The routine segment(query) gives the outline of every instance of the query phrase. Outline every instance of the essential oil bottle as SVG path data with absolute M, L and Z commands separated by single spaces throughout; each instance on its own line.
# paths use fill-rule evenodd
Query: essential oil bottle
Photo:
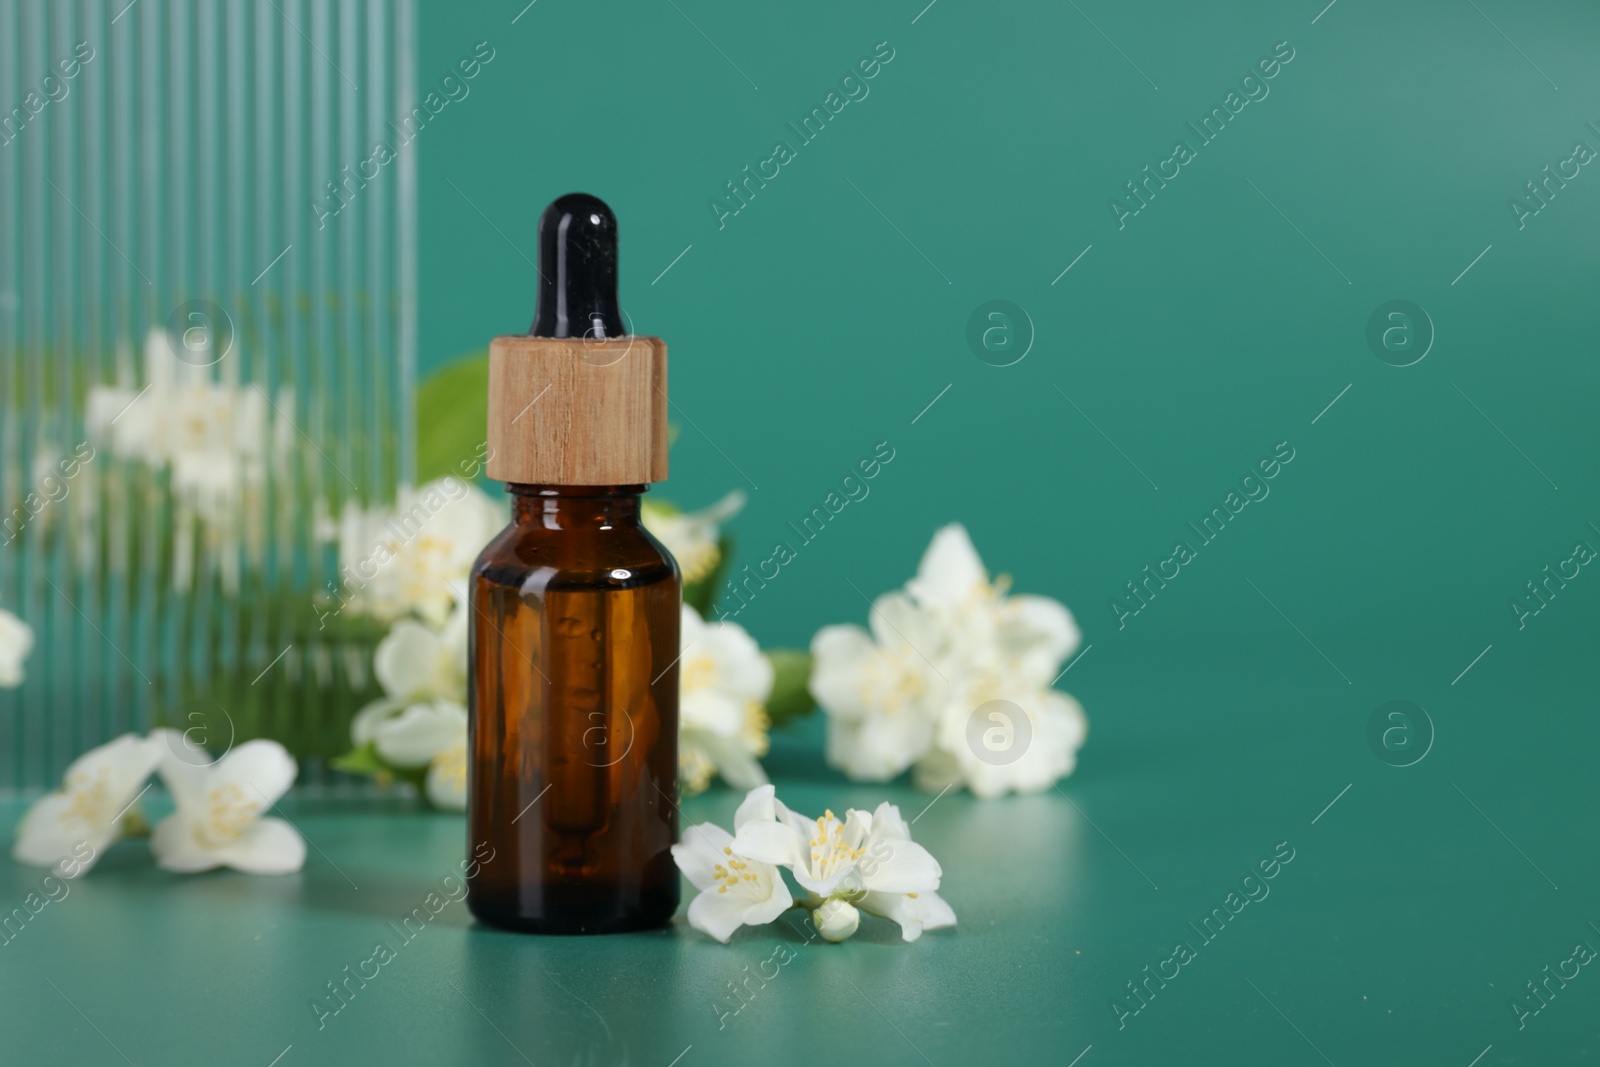
M 528 334 L 495 338 L 490 347 L 487 473 L 512 496 L 512 523 L 484 549 L 473 570 L 470 589 L 468 849 L 489 845 L 493 856 L 468 882 L 468 907 L 483 923 L 536 933 L 603 933 L 659 926 L 669 922 L 679 903 L 679 878 L 669 850 L 677 835 L 677 764 L 681 581 L 676 561 L 641 525 L 640 496 L 667 475 L 666 345 L 660 339 L 628 334 L 617 301 L 618 234 L 615 217 L 603 201 L 583 193 L 554 200 L 539 221 L 539 282 L 536 317 Z

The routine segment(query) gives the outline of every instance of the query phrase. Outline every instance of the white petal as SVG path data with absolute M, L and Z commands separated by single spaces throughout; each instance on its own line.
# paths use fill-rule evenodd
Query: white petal
M 691 927 L 725 943 L 744 921 L 746 908 L 744 902 L 731 893 L 719 893 L 716 888 L 708 888 L 701 892 L 690 904 L 687 915 Z
M 753 872 L 757 877 L 755 882 L 742 882 L 729 889 L 721 885 L 704 889 L 689 906 L 688 918 L 692 927 L 725 943 L 740 925 L 760 925 L 773 921 L 793 904 L 792 897 L 776 869 L 766 865 L 758 865 Z
M 871 816 L 871 829 L 877 835 L 888 839 L 911 840 L 910 827 L 903 818 L 897 805 L 886 801 L 881 803 Z
M 829 897 L 835 894 L 850 894 L 863 888 L 858 870 L 854 865 L 843 867 L 826 877 L 814 876 L 807 867 L 797 866 L 791 869 L 796 882 L 803 888 L 819 897 Z
M 154 825 L 150 840 L 150 848 L 159 866 L 164 869 L 180 873 L 192 873 L 214 869 L 222 864 L 217 854 L 202 847 L 195 832 L 196 826 L 189 814 L 181 809 Z
M 721 736 L 734 736 L 742 732 L 744 721 L 744 702 L 730 695 L 714 689 L 686 690 L 680 694 L 680 722 L 683 728 Z
M 719 524 L 730 518 L 744 506 L 746 496 L 736 489 L 714 505 L 696 512 L 684 513 L 662 503 L 646 501 L 640 516 L 647 530 L 663 543 L 679 564 L 686 582 L 704 581 L 719 560 Z
M 467 805 L 467 748 L 465 740 L 436 755 L 430 765 L 425 785 L 428 798 L 432 804 L 443 810 L 464 811 Z
M 192 767 L 209 767 L 216 759 L 201 743 L 206 731 L 202 726 L 181 731 L 171 728 L 159 728 L 151 731 L 147 738 L 159 751 L 157 769 L 162 771 L 164 781 L 168 776 L 166 772 L 170 764 L 179 763 Z
M 718 773 L 729 786 L 738 789 L 748 789 L 766 784 L 769 780 L 761 764 L 749 751 L 742 738 L 705 737 L 702 747 L 715 766 Z
M 686 828 L 680 843 L 673 845 L 671 851 L 677 866 L 697 889 L 705 889 L 716 884 L 713 868 L 726 862 L 727 854 L 723 851 L 732 844 L 733 838 L 726 830 L 708 822 Z
M 831 715 L 858 717 L 866 711 L 860 700 L 860 674 L 865 664 L 878 652 L 870 634 L 857 625 L 833 625 L 822 628 L 814 637 L 811 646 L 814 663 L 808 689 L 820 706 Z
M 215 854 L 220 862 L 235 869 L 254 874 L 278 874 L 296 872 L 303 867 L 306 855 L 306 844 L 300 834 L 286 821 L 274 817 L 260 820 L 248 829 L 241 838 L 217 850 Z
M 209 786 L 213 789 L 233 784 L 241 785 L 243 794 L 250 804 L 268 808 L 287 792 L 297 776 L 297 764 L 284 747 L 276 741 L 259 739 L 244 743 L 221 758 L 210 770 Z
M 858 809 L 847 809 L 844 821 L 842 838 L 846 847 L 853 849 L 865 847 L 872 832 L 872 814 Z
M 679 788 L 682 796 L 692 796 L 704 792 L 717 768 L 701 742 L 706 735 L 698 731 L 680 729 L 679 742 Z
M 787 817 L 789 810 L 773 799 L 774 822 L 763 818 L 748 817 L 741 823 L 736 815 L 736 833 L 731 847 L 737 854 L 769 864 L 792 867 L 804 863 L 806 838 Z M 739 810 L 746 812 L 746 805 L 764 806 L 767 798 L 764 792 L 773 788 L 769 785 L 754 789 Z
M 869 626 L 878 643 L 884 647 L 906 649 L 916 658 L 919 665 L 932 669 L 932 663 L 941 652 L 946 639 L 933 616 L 923 610 L 910 598 L 900 593 L 886 593 L 873 602 L 869 615 Z
M 35 641 L 33 630 L 25 622 L 10 612 L 0 609 L 0 688 L 11 688 L 21 685 L 24 679 L 23 665 L 33 649 Z
M 986 571 L 965 528 L 960 524 L 950 524 L 937 531 L 923 557 L 916 576 L 906 584 L 908 591 L 922 606 L 943 609 L 954 609 L 962 606 L 974 589 L 987 583 Z
M 176 731 L 162 730 L 153 735 L 161 746 L 162 757 L 158 767 L 160 776 L 177 807 L 181 810 L 200 811 L 205 804 L 207 792 L 212 782 L 211 774 L 214 762 L 208 759 L 204 762 L 195 762 L 196 756 Z M 251 793 L 248 799 L 256 802 L 260 799 Z
M 689 604 L 682 604 L 680 608 L 680 650 L 687 649 L 698 644 L 700 640 L 704 635 L 708 625 L 699 614 Z
M 89 826 L 73 815 L 75 801 L 69 794 L 58 792 L 42 796 L 31 806 L 18 823 L 12 856 L 17 862 L 33 866 L 54 867 L 68 860 L 75 861 L 76 873 L 87 871 L 105 849 L 118 835 L 117 827 L 110 824 Z
M 927 892 L 938 889 L 942 875 L 940 866 L 927 850 L 914 842 L 907 840 L 874 836 L 866 846 L 866 853 L 858 862 L 862 883 L 871 891 L 895 893 Z
M 1009 792 L 1032 793 L 1047 789 L 1075 768 L 1077 750 L 1085 739 L 1086 723 L 1081 707 L 1067 694 L 1048 689 L 1007 695 L 1009 700 L 1027 714 L 1031 739 L 1021 758 L 998 766 L 979 759 L 964 740 L 965 720 L 957 706 L 940 726 L 939 743 L 959 765 L 963 780 L 974 795 L 984 799 L 994 798 Z
M 808 841 L 813 832 L 816 820 L 790 808 L 782 801 L 774 797 L 773 805 L 775 817 L 779 823 L 790 828 L 801 841 Z
M 996 636 L 1003 655 L 1014 664 L 1012 673 L 1017 683 L 1047 686 L 1056 675 L 1062 662 L 1075 650 L 1081 639 L 1081 634 L 1070 612 L 1059 601 L 1043 596 L 1017 596 L 1007 600 L 1001 610 L 1001 622 Z
M 1067 694 L 1048 689 L 1044 694 L 1045 716 L 1051 720 L 1050 726 L 1059 744 L 1074 750 L 1081 748 L 1087 736 L 1088 728 L 1087 718 L 1079 702 Z
M 373 667 L 375 675 L 388 696 L 396 700 L 412 699 L 420 695 L 435 695 L 433 691 L 441 644 L 439 634 L 416 620 L 403 619 L 395 623 L 389 634 L 380 641 L 374 653 Z
M 949 638 L 935 618 L 901 594 L 889 593 L 876 600 L 870 616 L 872 636 L 854 627 L 826 627 L 812 643 L 816 660 L 810 688 L 828 716 L 827 759 L 855 780 L 890 780 L 924 755 L 931 745 L 937 708 L 945 701 L 949 683 L 944 671 L 933 664 L 944 655 Z M 955 670 L 947 660 L 945 670 Z
M 393 509 L 351 519 L 352 532 L 341 538 L 341 554 L 351 566 L 372 558 L 376 545 L 385 545 L 393 556 L 357 596 L 362 610 L 390 620 L 414 612 L 434 627 L 442 627 L 457 604 L 475 556 L 505 525 L 500 507 L 483 493 L 451 475 L 402 494 Z
M 708 625 L 700 638 L 693 647 L 694 652 L 709 656 L 715 665 L 718 689 L 746 701 L 765 702 L 770 695 L 774 676 L 773 666 L 761 653 L 757 643 L 738 623 L 720 622 Z
M 473 614 L 472 609 L 466 604 L 458 604 L 441 629 L 438 636 L 441 651 L 451 653 L 461 664 L 465 668 L 469 639 L 470 626 Z
M 13 856 L 21 862 L 48 867 L 70 859 L 79 873 L 88 868 L 103 849 L 120 836 L 120 817 L 135 803 L 160 757 L 161 744 L 128 733 L 79 757 L 67 768 L 64 790 L 44 796 L 31 807 L 17 826 Z
M 861 909 L 896 922 L 901 926 L 903 939 L 908 943 L 917 940 L 924 931 L 955 926 L 957 921 L 953 910 L 937 893 L 927 892 L 909 896 L 904 894 L 870 893 L 860 902 Z
M 768 823 L 777 821 L 775 787 L 769 784 L 763 784 L 750 789 L 736 811 L 733 824 L 736 831 L 748 824 L 757 822 Z
M 743 490 L 735 488 L 715 503 L 697 511 L 688 513 L 689 517 L 704 523 L 720 525 L 735 517 L 745 506 L 747 497 Z
M 384 760 L 398 767 L 413 767 L 427 765 L 440 753 L 463 741 L 467 731 L 467 716 L 464 707 L 443 701 L 411 705 L 395 717 L 380 724 L 375 733 L 376 750 Z
M 774 921 L 793 905 L 793 899 L 779 871 L 771 866 L 759 872 L 759 892 L 754 886 L 747 890 L 747 905 L 744 921 L 747 925 L 762 925 Z
M 143 787 L 160 760 L 163 747 L 160 743 L 131 733 L 123 735 L 80 756 L 67 768 L 64 779 L 69 791 L 79 782 L 103 779 L 108 801 L 114 805 L 113 811 L 119 810 L 132 801 Z
M 934 737 L 934 723 L 906 708 L 897 714 L 874 716 L 862 722 L 854 738 L 854 750 L 847 753 L 839 752 L 843 757 L 837 765 L 852 777 L 861 780 L 886 781 L 898 775 L 928 751 Z
M 403 703 L 387 698 L 382 698 L 366 705 L 358 711 L 352 720 L 352 741 L 358 747 L 376 739 L 379 726 L 405 708 Z

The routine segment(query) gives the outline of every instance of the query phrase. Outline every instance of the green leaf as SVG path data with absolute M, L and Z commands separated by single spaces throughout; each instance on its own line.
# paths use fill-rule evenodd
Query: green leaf
M 789 649 L 771 649 L 764 653 L 774 667 L 774 685 L 767 707 L 770 722 L 774 728 L 812 712 L 816 706 L 808 687 L 814 659 L 807 651 Z
M 417 476 L 420 484 L 448 475 L 463 475 L 463 464 L 473 465 L 481 458 L 487 426 L 488 370 L 487 352 L 480 352 L 460 357 L 435 371 L 418 385 L 416 406 Z
M 381 782 L 398 780 L 410 783 L 424 796 L 428 767 L 399 768 L 387 763 L 376 751 L 375 743 L 369 741 L 355 749 L 330 761 L 331 768 L 347 773 L 375 777 Z
M 330 761 L 330 766 L 334 769 L 347 773 L 363 775 L 376 775 L 388 773 L 388 769 L 376 752 L 375 744 L 370 741 L 355 749 Z

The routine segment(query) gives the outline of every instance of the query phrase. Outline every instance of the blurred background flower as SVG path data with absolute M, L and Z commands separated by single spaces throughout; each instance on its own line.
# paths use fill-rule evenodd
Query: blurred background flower
M 389 623 L 411 614 L 439 626 L 463 598 L 472 565 L 483 548 L 507 524 L 508 510 L 504 503 L 453 475 L 434 480 L 416 489 L 402 488 L 394 505 L 369 509 L 349 508 L 341 522 L 338 540 L 341 580 L 333 595 L 342 608 Z
M 337 769 L 409 782 L 435 806 L 451 810 L 466 809 L 465 761 L 467 734 L 467 677 L 468 621 L 466 605 L 458 605 L 440 628 L 413 618 L 401 618 L 376 648 L 373 667 L 385 695 L 362 708 L 351 723 L 351 739 L 354 749 L 334 762 Z
M 747 501 L 742 490 L 733 490 L 713 505 L 695 512 L 681 512 L 668 501 L 646 497 L 641 508 L 644 526 L 666 547 L 677 562 L 686 585 L 704 584 L 717 573 L 726 555 L 720 527 L 739 513 Z
M 706 622 L 687 605 L 682 609 L 680 676 L 680 787 L 686 795 L 702 792 L 715 774 L 735 788 L 748 790 L 768 781 L 758 759 L 769 751 L 767 703 L 773 689 L 774 669 L 755 641 L 741 626 L 730 622 Z
M 18 862 L 36 866 L 54 867 L 66 877 L 88 871 L 108 846 L 124 835 L 131 823 L 141 821 L 134 809 L 145 783 L 161 761 L 163 745 L 159 739 L 127 734 L 78 756 L 67 768 L 60 789 L 44 794 L 30 806 L 15 829 L 12 857 Z
M 33 648 L 35 639 L 31 627 L 9 611 L 0 608 L 0 688 L 14 688 L 21 685 L 25 678 L 24 665 Z
M 1079 644 L 1079 628 L 1063 604 L 1041 596 L 1008 596 L 1009 578 L 991 580 L 963 525 L 940 528 L 903 591 L 884 594 L 871 605 L 868 630 L 852 624 L 824 627 L 812 642 L 815 667 L 810 690 L 828 717 L 827 760 L 854 779 L 883 782 L 913 766 L 917 785 L 932 792 L 962 784 L 979 797 L 1042 791 L 1073 771 L 1087 722 L 1076 700 L 1051 688 L 1060 666 Z

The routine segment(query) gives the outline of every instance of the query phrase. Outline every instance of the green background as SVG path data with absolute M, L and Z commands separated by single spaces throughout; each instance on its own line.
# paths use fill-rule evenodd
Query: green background
M 1519 633 L 1507 602 L 1600 518 L 1589 408 L 1596 393 L 1593 236 L 1600 209 L 1587 168 L 1520 232 L 1506 201 L 1569 152 L 1600 112 L 1592 54 L 1600 13 L 1575 3 L 1484 9 L 1518 44 L 1513 47 L 1469 2 L 1337 3 L 1313 26 L 1320 4 L 975 5 L 939 0 L 913 25 L 920 5 L 821 3 L 763 10 L 731 4 L 537 2 L 510 26 L 521 4 L 423 6 L 422 83 L 489 40 L 497 57 L 420 137 L 421 347 L 425 370 L 531 320 L 535 219 L 553 195 L 583 188 L 611 201 L 623 227 L 623 301 L 636 329 L 668 339 L 678 437 L 664 494 L 691 508 L 741 486 L 752 498 L 734 533 L 761 556 L 879 440 L 896 448 L 896 461 L 741 617 L 765 643 L 804 643 L 819 625 L 864 615 L 846 577 L 871 595 L 900 583 L 939 524 L 963 520 L 992 569 L 1069 604 L 1097 648 L 1076 681 L 1098 726 L 1119 719 L 1117 691 L 1142 666 L 1179 671 L 1197 687 L 1283 673 L 1314 695 L 1344 684 L 1244 582 L 1250 577 L 1351 677 L 1358 710 L 1390 695 L 1435 696 L 1487 643 L 1502 642 L 1478 669 L 1540 678 L 1581 653 L 1582 585 Z M 1119 631 L 1107 603 L 1284 439 L 1298 458 L 1148 611 Z M 1285 39 L 1296 56 L 1213 144 L 1120 232 L 1106 204 Z M 886 39 L 896 58 L 721 231 L 707 203 L 833 88 L 845 71 Z M 1397 297 L 1425 307 L 1438 335 L 1427 359 L 1402 369 L 1378 361 L 1364 341 L 1369 314 Z M 996 297 L 1026 308 L 1037 337 L 1023 362 L 999 369 L 976 359 L 964 339 L 971 312 Z
M 1073 608 L 1091 648 L 1064 679 L 1092 723 L 1078 772 L 1055 793 L 983 803 L 951 793 L 915 829 L 942 863 L 960 926 L 907 947 L 881 926 L 840 947 L 805 945 L 780 929 L 742 934 L 726 949 L 687 931 L 580 941 L 519 938 L 471 928 L 458 905 L 321 1034 L 306 1003 L 459 861 L 460 820 L 300 799 L 288 811 L 315 845 L 304 874 L 282 879 L 165 876 L 125 848 L 0 953 L 0 996 L 24 1026 L 26 1062 L 182 1062 L 296 1062 L 671 1063 L 793 1062 L 1114 1063 L 1555 1064 L 1595 1055 L 1600 981 L 1585 970 L 1520 1030 L 1510 1000 L 1600 932 L 1594 805 L 1596 592 L 1587 567 L 1521 630 L 1509 602 L 1582 539 L 1600 547 L 1594 427 L 1597 185 L 1587 166 L 1520 230 L 1506 202 L 1583 140 L 1600 149 L 1600 10 L 1573 2 L 991 4 L 822 2 L 764 8 L 722 0 L 424 4 L 418 74 L 425 88 L 486 40 L 497 56 L 418 139 L 422 209 L 419 308 L 424 371 L 531 320 L 535 218 L 553 196 L 580 188 L 608 199 L 623 225 L 623 302 L 637 329 L 669 340 L 678 437 L 664 494 L 691 508 L 742 485 L 751 501 L 733 527 L 752 563 L 880 440 L 896 459 L 739 617 L 764 645 L 803 645 L 821 624 L 864 620 L 868 596 L 902 583 L 937 526 L 964 521 L 991 569 Z M 1107 204 L 1283 40 L 1296 55 L 1218 138 L 1120 231 Z M 706 204 L 884 40 L 896 56 L 723 230 Z M 1108 605 L 1283 440 L 1294 461 L 1124 629 Z M 1283 840 L 1296 859 L 1123 1030 L 1110 1004 Z M 909 818 L 931 799 L 907 789 L 851 786 L 821 765 L 816 722 L 778 741 L 769 769 L 800 810 L 897 800 Z M 1369 717 L 1392 698 L 1427 708 L 1437 738 L 1414 767 L 1386 766 L 1366 740 Z M 992 298 L 1024 307 L 1037 335 L 1025 360 L 994 368 L 967 346 L 968 317 Z M 1394 298 L 1423 306 L 1437 336 L 1421 363 L 1391 367 L 1367 346 L 1368 317 Z M 799 952 L 778 978 L 720 1032 L 711 1004 L 786 938 Z M 685 805 L 689 818 L 728 821 L 737 798 L 719 790 Z M 5 864 L 0 884 L 18 902 L 38 875 Z

